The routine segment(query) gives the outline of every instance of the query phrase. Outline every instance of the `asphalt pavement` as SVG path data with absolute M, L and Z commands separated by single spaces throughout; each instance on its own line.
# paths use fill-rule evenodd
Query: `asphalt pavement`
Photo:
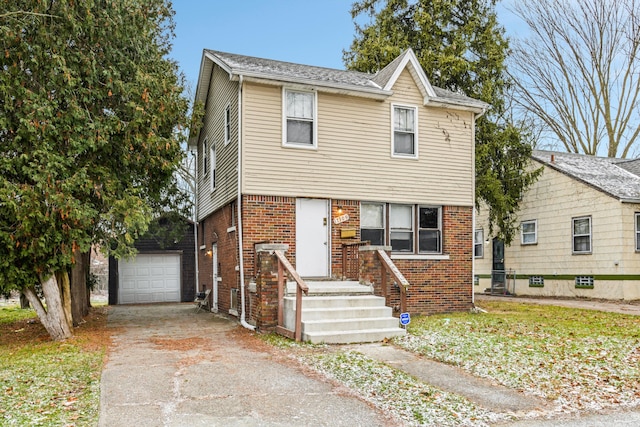
M 349 389 L 338 385 L 280 355 L 232 320 L 209 313 L 196 313 L 192 304 L 111 306 L 108 318 L 108 327 L 113 328 L 114 339 L 101 377 L 100 427 L 159 426 L 399 426 L 403 424 L 354 395 Z M 481 406 L 497 412 L 523 413 L 545 409 L 547 402 L 470 375 L 459 369 L 417 356 L 393 346 L 374 344 L 351 345 L 363 354 L 386 363 L 436 387 L 462 395 Z M 588 415 L 580 417 L 528 420 L 499 424 L 503 427 L 571 427 L 640 426 L 640 411 Z M 599 301 L 559 300 L 555 304 L 640 315 L 640 305 Z M 554 304 L 551 299 L 511 298 L 529 303 Z M 483 301 L 501 297 L 476 297 L 476 304 L 481 307 Z

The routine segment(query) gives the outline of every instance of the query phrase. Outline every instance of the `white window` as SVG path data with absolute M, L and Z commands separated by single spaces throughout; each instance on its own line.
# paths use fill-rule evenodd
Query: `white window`
M 474 233 L 474 258 L 483 258 L 484 252 L 484 248 L 483 244 L 484 240 L 484 233 L 483 229 L 477 229 Z
M 209 172 L 209 146 L 208 141 L 206 138 L 203 143 L 202 156 L 202 168 L 204 176 L 208 176 Z
M 430 207 L 420 206 L 418 209 L 418 253 L 441 253 L 441 209 L 438 207 Z
M 636 247 L 636 251 L 640 251 L 640 213 L 635 213 L 635 231 L 636 239 L 635 237 Z
M 212 144 L 210 150 L 210 163 L 211 167 L 210 178 L 210 186 L 212 193 L 216 188 L 216 153 L 215 146 L 216 145 Z
M 384 216 L 385 205 L 381 203 L 362 203 L 361 206 L 360 216 L 361 236 L 361 241 L 369 241 L 371 245 L 384 245 L 385 239 L 385 214 Z
M 537 220 L 531 220 L 527 221 L 523 221 L 521 224 L 521 245 L 537 244 Z
M 224 115 L 224 127 L 225 131 L 224 140 L 225 145 L 229 143 L 230 142 L 231 132 L 231 124 L 230 105 L 227 105 Z
M 392 155 L 399 157 L 417 158 L 418 154 L 417 143 L 418 139 L 417 130 L 417 109 L 414 107 L 400 106 L 392 105 L 392 122 L 393 127 L 392 144 Z
M 414 227 L 413 205 L 403 205 L 391 204 L 389 207 L 389 212 L 390 242 L 392 247 L 392 251 L 397 252 L 414 252 Z
M 586 254 L 591 253 L 592 249 L 591 240 L 591 217 L 579 217 L 572 219 L 572 245 L 573 253 L 578 254 Z
M 284 114 L 285 121 L 283 125 L 284 131 L 284 145 L 291 146 L 309 148 L 316 148 L 316 96 L 315 92 L 294 91 L 295 90 L 284 89 Z

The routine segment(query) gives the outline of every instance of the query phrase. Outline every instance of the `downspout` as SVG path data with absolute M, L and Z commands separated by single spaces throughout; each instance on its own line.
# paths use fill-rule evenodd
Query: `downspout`
M 476 158 L 475 154 L 476 140 L 475 136 L 476 126 L 476 121 L 486 113 L 488 106 L 483 108 L 481 112 L 475 114 L 472 124 L 473 148 L 473 159 L 472 166 L 473 186 L 472 223 L 472 237 L 471 242 L 472 246 L 471 250 L 472 256 L 472 280 L 471 285 L 472 301 L 472 305 L 475 309 L 475 293 L 474 289 L 475 283 L 475 241 L 476 219 L 476 205 L 475 201 L 476 193 Z
M 239 260 L 240 285 L 241 295 L 241 306 L 240 325 L 254 332 L 256 327 L 246 322 L 245 303 L 245 280 L 244 273 L 243 250 L 243 238 L 242 215 L 242 159 L 241 155 L 242 127 L 241 119 L 242 111 L 242 96 L 243 76 L 239 74 L 238 97 L 238 162 L 237 169 L 238 173 L 237 184 L 237 230 L 238 238 Z
M 196 293 L 200 292 L 199 277 L 199 257 L 198 234 L 198 194 L 197 190 L 198 186 L 198 176 L 197 172 L 198 168 L 198 163 L 197 148 L 194 155 L 195 156 L 194 167 L 194 213 L 193 217 L 194 237 L 195 259 L 195 267 Z

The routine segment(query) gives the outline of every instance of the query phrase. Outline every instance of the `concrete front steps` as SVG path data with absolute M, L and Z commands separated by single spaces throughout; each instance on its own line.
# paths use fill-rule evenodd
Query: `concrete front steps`
M 396 336 L 404 335 L 406 331 L 399 326 L 399 319 L 392 316 L 392 308 L 385 306 L 385 302 L 383 297 L 374 296 L 371 287 L 362 285 L 354 281 L 305 281 L 309 287 L 309 294 L 302 298 L 302 340 L 314 343 L 329 343 L 333 344 L 375 342 Z M 288 283 L 287 288 L 287 295 L 284 302 L 285 327 L 291 330 L 295 329 L 295 283 Z

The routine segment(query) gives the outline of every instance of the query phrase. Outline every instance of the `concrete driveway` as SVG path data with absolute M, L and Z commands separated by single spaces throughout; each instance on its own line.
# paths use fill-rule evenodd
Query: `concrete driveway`
M 309 372 L 303 372 L 295 362 L 272 351 L 253 334 L 232 321 L 205 312 L 195 313 L 193 304 L 164 304 L 158 305 L 113 306 L 108 316 L 108 327 L 113 328 L 114 342 L 102 374 L 99 427 L 134 426 L 364 426 L 392 426 L 398 424 L 368 404 L 350 394 L 348 390 L 328 382 Z

